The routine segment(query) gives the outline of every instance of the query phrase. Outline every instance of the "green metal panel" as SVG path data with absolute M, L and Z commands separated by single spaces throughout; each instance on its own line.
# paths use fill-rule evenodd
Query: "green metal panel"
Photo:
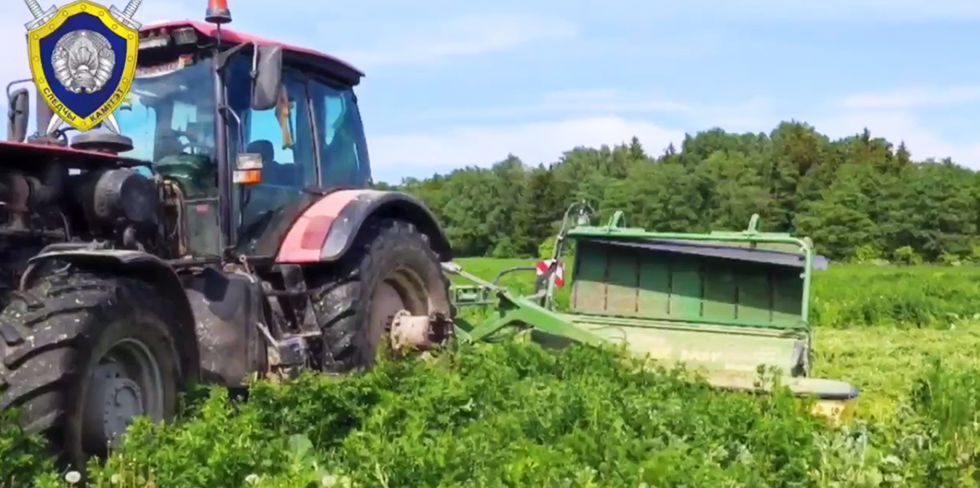
M 770 322 L 771 317 L 770 308 L 770 289 L 765 271 L 753 270 L 744 270 L 739 276 L 738 311 L 738 318 L 745 321 L 762 324 Z
M 638 302 L 632 314 L 618 301 L 623 295 L 618 289 L 614 307 L 607 307 L 605 272 L 592 267 L 586 272 L 572 275 L 573 294 L 580 295 L 602 293 L 602 298 L 593 296 L 589 302 L 573 303 L 573 309 L 580 313 L 596 313 L 604 315 L 662 317 L 679 320 L 721 321 L 735 325 L 808 328 L 808 314 L 812 267 L 814 260 L 812 242 L 784 233 L 758 232 L 758 216 L 753 216 L 747 229 L 742 231 L 716 231 L 705 234 L 691 233 L 653 232 L 640 228 L 623 226 L 624 219 L 621 212 L 617 212 L 606 226 L 580 225 L 569 230 L 564 236 L 578 242 L 577 259 L 594 264 L 608 253 L 629 253 L 623 246 L 641 252 L 636 294 Z M 612 250 L 590 245 L 591 241 L 617 242 L 620 248 Z M 736 297 L 728 301 L 729 277 L 734 280 Z M 692 261 L 697 264 L 697 276 L 692 276 Z M 588 281 L 579 287 L 575 280 Z
M 637 309 L 634 315 L 638 316 L 643 313 L 653 316 L 668 316 L 670 308 L 670 291 L 671 281 L 670 266 L 668 262 L 660 260 L 640 260 L 640 279 L 638 284 Z
M 573 308 L 584 313 L 602 313 L 605 309 L 605 292 L 606 254 L 602 252 L 577 253 L 575 268 L 576 284 L 573 288 L 572 303 Z M 581 283 L 576 282 L 581 279 Z
M 605 309 L 614 310 L 620 315 L 631 316 L 637 314 L 637 298 L 639 271 L 639 257 L 633 254 L 609 252 L 605 253 L 607 264 Z
M 773 293 L 773 322 L 786 325 L 797 324 L 801 321 L 800 310 L 802 305 L 803 289 L 803 281 L 798 273 L 780 273 L 773 276 L 774 282 L 772 287 Z
M 722 370 L 754 373 L 759 366 L 780 368 L 786 376 L 791 374 L 800 361 L 799 354 L 804 336 L 794 334 L 781 334 L 758 329 L 759 333 L 732 333 L 731 328 L 688 325 L 679 325 L 641 320 L 598 320 L 594 317 L 569 315 L 566 319 L 612 343 L 625 344 L 628 350 L 639 356 L 647 355 L 665 364 L 681 362 L 693 368 L 701 367 L 710 370 Z
M 729 321 L 737 320 L 737 305 L 738 289 L 735 273 L 728 269 L 720 268 L 707 268 L 705 270 L 703 315 L 707 317 L 716 317 Z
M 641 315 L 649 318 L 669 318 L 684 321 L 696 321 L 701 319 L 702 313 L 702 282 L 699 265 L 692 260 L 682 259 L 669 263 L 670 297 L 668 317 L 661 317 L 645 312 Z M 658 257 L 649 254 L 645 260 L 652 260 Z M 616 310 L 606 310 L 609 314 L 616 315 Z
M 572 311 L 582 314 L 621 317 L 632 317 L 670 321 L 784 328 L 804 327 L 804 274 L 800 268 L 757 262 L 749 262 L 713 257 L 617 246 L 584 237 L 579 240 L 572 284 L 573 290 Z

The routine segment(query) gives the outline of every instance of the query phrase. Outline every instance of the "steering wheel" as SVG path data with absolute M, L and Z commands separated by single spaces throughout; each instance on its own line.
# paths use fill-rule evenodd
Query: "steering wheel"
M 169 155 L 162 158 L 154 164 L 155 171 L 161 175 L 181 181 L 187 195 L 190 199 L 198 186 L 210 186 L 210 181 L 203 181 L 202 178 L 210 178 L 209 173 L 213 175 L 215 169 L 210 158 L 206 156 L 182 153 Z

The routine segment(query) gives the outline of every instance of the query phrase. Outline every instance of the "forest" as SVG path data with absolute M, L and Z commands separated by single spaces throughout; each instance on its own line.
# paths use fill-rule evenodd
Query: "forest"
M 551 164 L 528 165 L 512 155 L 488 168 L 469 166 L 425 179 L 405 179 L 398 185 L 378 184 L 379 188 L 400 189 L 421 198 L 438 216 L 459 256 L 522 257 L 539 255 L 538 248 L 556 233 L 564 208 L 574 200 L 587 199 L 605 220 L 616 209 L 624 210 L 628 225 L 663 231 L 743 230 L 754 212 L 760 214 L 762 230 L 810 236 L 821 254 L 836 261 L 866 262 L 883 261 L 898 263 L 939 262 L 949 264 L 980 261 L 980 173 L 950 159 L 914 161 L 906 144 L 872 136 L 868 131 L 834 141 L 804 122 L 783 122 L 770 133 L 734 133 L 715 128 L 686 136 L 679 148 L 670 145 L 659 154 L 651 154 L 638 139 L 612 147 L 575 147 Z

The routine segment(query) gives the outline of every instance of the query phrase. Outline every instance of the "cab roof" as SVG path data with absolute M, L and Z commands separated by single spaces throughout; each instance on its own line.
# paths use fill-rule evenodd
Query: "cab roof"
M 358 84 L 364 73 L 345 61 L 335 57 L 312 49 L 291 45 L 281 42 L 243 33 L 222 27 L 221 32 L 221 41 L 233 44 L 254 43 L 260 46 L 273 46 L 282 48 L 286 57 L 299 62 L 313 69 L 335 77 L 353 86 Z M 212 39 L 217 39 L 217 26 L 205 22 L 190 20 L 177 20 L 144 25 L 140 32 L 146 34 L 162 29 L 169 31 L 185 28 L 193 28 L 200 36 Z

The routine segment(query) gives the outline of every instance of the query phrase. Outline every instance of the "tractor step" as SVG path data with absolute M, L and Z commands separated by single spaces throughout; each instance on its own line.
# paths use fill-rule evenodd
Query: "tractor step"
M 267 327 L 262 322 L 257 322 L 256 326 L 267 342 L 270 355 L 273 359 L 273 366 L 278 367 L 299 367 L 306 366 L 309 362 L 311 357 L 308 340 L 315 335 L 310 333 L 292 334 L 288 335 L 277 341 Z M 316 336 L 320 336 L 317 332 Z
M 285 338 L 277 343 L 276 347 L 281 366 L 305 366 L 310 359 L 310 355 L 307 338 L 295 336 Z

